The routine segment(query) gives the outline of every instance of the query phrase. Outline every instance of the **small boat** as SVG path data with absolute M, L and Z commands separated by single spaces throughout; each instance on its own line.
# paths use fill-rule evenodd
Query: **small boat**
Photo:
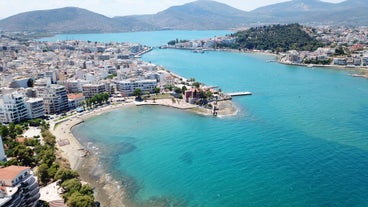
M 202 49 L 196 49 L 192 51 L 195 53 L 202 53 L 206 52 Z

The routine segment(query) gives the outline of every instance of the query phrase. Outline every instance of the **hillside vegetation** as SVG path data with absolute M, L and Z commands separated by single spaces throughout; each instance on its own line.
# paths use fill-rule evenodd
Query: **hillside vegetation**
M 288 50 L 308 51 L 312 51 L 323 45 L 310 35 L 314 32 L 313 31 L 298 24 L 290 24 L 288 25 L 277 25 L 258 27 L 254 27 L 247 30 L 238 32 L 232 35 L 236 37 L 236 43 L 232 47 L 239 49 L 247 49 L 266 50 L 270 50 L 278 52 L 284 52 Z

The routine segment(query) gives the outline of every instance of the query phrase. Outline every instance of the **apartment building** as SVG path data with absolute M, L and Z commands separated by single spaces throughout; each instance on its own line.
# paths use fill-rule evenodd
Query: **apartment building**
M 0 207 L 35 207 L 40 197 L 38 181 L 36 179 L 32 174 L 29 167 L 15 166 L 8 166 L 0 169 Z
M 4 94 L 0 95 L 0 122 L 2 123 L 19 122 L 27 119 L 28 117 L 28 111 L 24 100 L 24 96 L 21 94 L 17 92 L 13 92 L 13 93 Z
M 126 95 L 132 95 L 134 91 L 134 90 L 140 88 L 143 93 L 148 92 L 153 92 L 155 87 L 157 86 L 157 80 L 145 79 L 147 80 L 138 80 L 136 81 L 130 80 L 117 81 L 115 82 L 117 86 L 117 90 Z
M 67 93 L 64 86 L 52 84 L 45 87 L 36 87 L 37 93 L 37 97 L 42 98 L 43 100 L 44 105 L 46 114 L 56 114 L 64 112 L 69 110 Z
M 105 84 L 101 83 L 102 84 L 85 84 L 82 86 L 83 94 L 86 99 L 92 98 L 95 95 L 106 92 L 106 88 Z
M 28 112 L 28 118 L 31 119 L 37 118 L 41 117 L 45 115 L 45 110 L 44 103 L 42 98 L 28 98 L 30 99 L 26 100 L 26 105 Z

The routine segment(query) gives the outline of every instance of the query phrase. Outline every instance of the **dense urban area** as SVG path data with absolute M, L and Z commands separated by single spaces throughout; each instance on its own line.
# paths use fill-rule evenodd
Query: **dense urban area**
M 187 80 L 172 73 L 159 66 L 140 60 L 141 55 L 153 49 L 136 43 L 107 43 L 72 40 L 68 41 L 44 42 L 25 38 L 27 33 L 2 33 L 0 44 L 0 123 L 0 158 L 2 167 L 0 171 L 0 206 L 21 206 L 50 205 L 58 206 L 58 204 L 44 204 L 38 201 L 42 196 L 39 185 L 44 186 L 58 180 L 64 200 L 69 206 L 99 206 L 98 202 L 94 200 L 92 187 L 81 182 L 77 173 L 71 169 L 67 162 L 58 156 L 55 137 L 49 131 L 49 120 L 60 119 L 106 104 L 115 104 L 127 101 L 134 96 L 143 101 L 149 98 L 157 99 L 161 96 L 171 99 L 179 98 L 189 103 L 203 105 L 211 109 L 217 108 L 209 104 L 211 101 L 229 98 L 213 88 L 204 86 L 193 78 Z M 199 40 L 172 40 L 160 48 L 190 49 L 194 52 L 202 53 L 208 50 L 228 50 L 234 52 L 261 52 L 277 54 L 279 63 L 313 66 L 326 66 L 358 69 L 355 76 L 367 77 L 368 49 L 368 27 L 338 27 L 324 26 L 309 28 L 295 24 L 286 26 L 279 25 L 259 27 L 230 35 Z M 291 34 L 300 35 L 306 38 L 305 42 L 290 40 L 282 31 Z

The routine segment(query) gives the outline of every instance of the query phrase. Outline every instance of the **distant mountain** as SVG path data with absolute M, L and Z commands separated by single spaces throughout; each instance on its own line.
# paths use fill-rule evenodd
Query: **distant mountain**
M 262 7 L 249 12 L 243 11 L 229 6 L 225 4 L 210 0 L 200 0 L 178 6 L 174 6 L 155 14 L 147 15 L 134 15 L 110 18 L 84 9 L 71 7 L 49 10 L 27 12 L 9 17 L 0 21 L 0 30 L 7 31 L 30 31 L 64 33 L 77 33 L 139 31 L 170 29 L 194 29 L 198 30 L 221 29 L 229 29 L 255 25 L 270 24 L 296 23 L 305 24 L 359 25 L 361 26 L 368 25 L 368 7 L 367 0 L 347 0 L 338 4 L 324 2 L 317 0 L 294 0 Z
M 87 10 L 73 7 L 67 7 L 65 8 L 48 10 L 44 10 L 21 13 L 7 18 L 0 21 L 0 29 L 6 31 L 26 31 L 49 32 L 61 33 L 66 32 L 72 33 L 73 32 L 77 33 L 80 32 L 113 32 L 122 30 L 120 23 L 116 22 L 110 18 L 102 15 L 91 12 Z
M 225 4 L 209 0 L 201 0 L 178 6 L 174 6 L 156 14 L 151 15 L 147 15 L 124 17 L 117 17 L 113 18 L 123 23 L 128 21 L 127 17 L 133 19 L 137 22 L 141 23 L 143 22 L 156 29 L 199 29 L 203 30 L 210 29 L 227 29 L 236 27 L 242 25 L 247 16 L 247 12 L 233 8 Z
M 287 2 L 279 3 L 259 8 L 250 12 L 251 15 L 258 16 L 259 22 L 266 23 L 290 23 L 297 22 L 303 24 L 324 24 L 347 25 L 368 25 L 368 11 L 367 13 L 368 5 L 366 0 L 347 0 L 340 3 L 329 3 L 318 0 L 293 0 Z

